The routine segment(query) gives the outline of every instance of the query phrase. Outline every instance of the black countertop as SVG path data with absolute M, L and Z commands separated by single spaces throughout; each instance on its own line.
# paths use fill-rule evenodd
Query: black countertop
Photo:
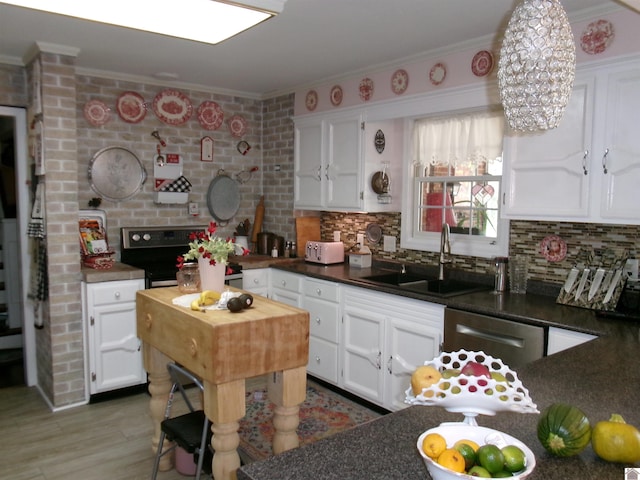
M 592 311 L 555 304 L 555 297 L 534 294 L 516 295 L 481 292 L 446 299 L 410 294 L 404 295 L 467 310 L 535 324 L 555 326 L 599 335 L 597 339 L 536 361 L 518 369 L 518 375 L 541 411 L 554 402 L 569 403 L 582 409 L 593 423 L 609 418 L 611 413 L 620 413 L 628 423 L 640 427 L 640 322 L 600 318 Z M 416 449 L 416 441 L 421 432 L 447 421 L 462 421 L 462 415 L 449 413 L 439 407 L 411 406 L 315 443 L 242 467 L 238 472 L 238 480 L 335 479 L 422 479 L 430 477 Z M 539 414 L 499 413 L 495 416 L 480 416 L 477 421 L 480 425 L 506 432 L 526 443 L 535 452 L 537 467 L 529 478 L 533 480 L 554 479 L 570 480 L 575 479 L 624 479 L 624 465 L 608 463 L 597 458 L 589 445 L 579 456 L 564 458 L 551 457 L 542 447 L 535 434 Z M 387 290 L 367 286 L 354 280 L 359 276 L 371 275 L 371 269 L 351 269 L 346 265 L 322 266 L 300 263 L 278 268 L 309 276 L 382 291 Z

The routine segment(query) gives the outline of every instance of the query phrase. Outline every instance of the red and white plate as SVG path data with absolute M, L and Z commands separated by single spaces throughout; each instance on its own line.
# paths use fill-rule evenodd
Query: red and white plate
M 445 80 L 446 76 L 446 69 L 443 63 L 436 63 L 431 69 L 429 74 L 430 82 L 436 86 L 441 84 Z
M 228 120 L 228 124 L 231 135 L 236 138 L 241 137 L 245 134 L 247 127 L 247 122 L 242 116 L 238 115 L 234 115 Z
M 391 89 L 395 94 L 399 95 L 405 92 L 408 87 L 409 81 L 409 76 L 405 69 L 397 69 L 393 74 L 391 78 Z
M 488 75 L 492 71 L 494 63 L 492 52 L 485 50 L 476 53 L 472 60 L 471 68 L 474 75 L 480 77 Z
M 373 95 L 374 89 L 374 83 L 372 79 L 368 78 L 361 79 L 359 86 L 359 95 L 362 101 L 367 101 L 371 99 Z
M 598 20 L 589 24 L 583 32 L 581 38 L 580 44 L 583 51 L 589 54 L 598 54 L 604 52 L 608 48 L 614 37 L 614 29 L 612 23 L 607 20 Z
M 176 90 L 170 89 L 166 89 L 157 94 L 153 101 L 153 110 L 157 117 L 162 121 L 170 125 L 180 125 L 185 123 L 191 116 L 193 112 L 193 108 L 190 99 L 182 93 Z
M 567 246 L 565 241 L 561 237 L 554 235 L 549 235 L 543 239 L 540 245 L 540 253 L 550 262 L 557 262 L 562 261 L 566 257 L 567 251 Z
M 109 107 L 103 102 L 99 100 L 90 100 L 85 104 L 84 109 L 84 115 L 87 120 L 91 125 L 96 126 L 101 126 L 105 124 L 110 120 L 111 116 L 111 111 Z
M 318 104 L 318 95 L 316 90 L 310 90 L 307 94 L 305 99 L 305 103 L 306 107 L 309 111 L 314 111 Z
M 197 113 L 198 120 L 202 127 L 208 130 L 217 130 L 222 124 L 224 116 L 222 108 L 216 102 L 210 101 L 203 101 L 198 108 Z
M 341 86 L 337 85 L 336 85 L 331 88 L 330 95 L 330 100 L 332 105 L 334 106 L 338 106 L 342 103 L 343 97 L 343 91 Z
M 146 115 L 147 111 L 147 107 L 143 98 L 140 94 L 132 91 L 126 91 L 119 96 L 116 102 L 116 109 L 121 119 L 129 123 L 139 123 Z

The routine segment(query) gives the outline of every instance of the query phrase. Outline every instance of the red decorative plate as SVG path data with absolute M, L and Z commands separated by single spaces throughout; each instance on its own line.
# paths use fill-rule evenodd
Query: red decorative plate
M 103 102 L 99 100 L 90 100 L 85 104 L 84 109 L 84 115 L 87 120 L 91 125 L 96 126 L 101 126 L 107 123 L 110 119 L 111 115 L 111 111 L 107 105 Z
M 443 63 L 436 63 L 431 69 L 429 74 L 430 82 L 436 86 L 441 84 L 445 80 L 446 76 L 446 69 Z
M 245 134 L 247 126 L 247 122 L 242 116 L 238 115 L 234 115 L 228 120 L 229 129 L 233 137 L 241 137 Z
M 607 20 L 598 20 L 589 24 L 583 32 L 581 38 L 581 47 L 583 51 L 589 54 L 598 54 L 604 52 L 608 48 L 614 37 L 614 31 L 612 23 Z
M 206 101 L 201 103 L 197 110 L 197 114 L 199 122 L 204 129 L 211 130 L 217 130 L 222 124 L 224 116 L 222 108 L 216 102 L 210 101 Z
M 540 245 L 540 253 L 550 262 L 557 262 L 562 261 L 566 257 L 567 251 L 567 246 L 565 241 L 561 237 L 554 235 L 549 235 L 543 239 Z
M 307 94 L 305 99 L 305 103 L 306 107 L 309 111 L 313 111 L 317 107 L 318 101 L 318 95 L 316 91 L 314 90 L 310 90 Z
M 339 106 L 342 102 L 343 98 L 343 92 L 342 88 L 338 85 L 336 85 L 331 88 L 330 94 L 330 98 L 331 104 L 335 106 Z
M 409 80 L 409 76 L 407 72 L 403 69 L 399 69 L 394 72 L 391 78 L 391 88 L 394 93 L 398 95 L 404 93 L 408 87 Z
M 371 99 L 373 95 L 374 89 L 374 83 L 372 79 L 368 78 L 361 79 L 359 86 L 359 95 L 362 101 L 367 101 Z
M 185 123 L 191 116 L 193 112 L 193 108 L 190 99 L 182 93 L 176 90 L 170 89 L 166 89 L 156 95 L 153 101 L 153 109 L 157 117 L 162 121 L 170 125 L 180 125 Z
M 483 50 L 476 53 L 472 60 L 471 68 L 474 75 L 480 77 L 488 75 L 492 71 L 494 63 L 493 56 L 490 51 Z
M 139 123 L 146 115 L 147 111 L 147 107 L 142 96 L 135 92 L 131 91 L 126 91 L 119 96 L 116 102 L 116 109 L 121 119 L 129 123 Z

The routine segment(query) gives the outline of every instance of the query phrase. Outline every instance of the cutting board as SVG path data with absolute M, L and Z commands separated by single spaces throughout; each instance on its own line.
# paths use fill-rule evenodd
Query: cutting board
M 304 257 L 306 244 L 307 241 L 317 241 L 321 240 L 320 219 L 319 217 L 296 217 L 296 230 L 297 252 L 297 257 Z

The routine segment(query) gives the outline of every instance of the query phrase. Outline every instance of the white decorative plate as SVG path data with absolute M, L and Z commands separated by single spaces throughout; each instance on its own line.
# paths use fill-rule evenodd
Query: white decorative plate
M 614 37 L 614 29 L 612 23 L 607 20 L 598 20 L 589 24 L 583 32 L 580 41 L 581 47 L 583 51 L 589 54 L 598 54 L 604 52 L 612 42 Z
M 216 102 L 210 101 L 205 101 L 200 104 L 197 111 L 198 120 L 202 127 L 208 130 L 217 130 L 222 124 L 224 116 L 222 108 Z
M 342 103 L 343 97 L 343 92 L 342 88 L 338 85 L 336 85 L 331 88 L 330 95 L 330 100 L 332 105 L 334 106 L 338 106 Z
M 474 75 L 480 77 L 488 75 L 492 71 L 494 63 L 493 56 L 491 52 L 486 50 L 482 50 L 475 54 L 472 60 L 471 68 Z
M 85 104 L 84 109 L 84 115 L 87 120 L 91 125 L 96 126 L 101 126 L 105 124 L 110 120 L 111 116 L 110 110 L 108 106 L 103 102 L 99 100 L 90 100 Z
M 131 91 L 126 91 L 119 96 L 116 102 L 116 109 L 121 119 L 129 123 L 137 123 L 146 117 L 147 107 L 142 96 L 135 92 Z
M 247 126 L 247 122 L 242 116 L 238 115 L 234 115 L 229 119 L 228 123 L 230 132 L 232 136 L 237 138 L 243 136 L 246 131 Z
M 305 99 L 305 103 L 306 107 L 309 111 L 313 111 L 317 107 L 318 101 L 318 96 L 317 91 L 313 90 L 309 90 L 307 94 Z
M 436 63 L 431 69 L 429 74 L 430 82 L 435 86 L 439 85 L 445 80 L 446 76 L 446 69 L 443 63 Z
M 153 110 L 158 118 L 165 123 L 172 125 L 182 125 L 190 118 L 193 112 L 193 108 L 190 99 L 182 93 L 176 90 L 170 89 L 166 89 L 156 95 L 153 101 Z
M 359 86 L 359 95 L 362 101 L 367 101 L 371 99 L 373 95 L 374 89 L 374 83 L 372 79 L 368 78 L 361 79 Z
M 408 87 L 409 81 L 409 76 L 405 69 L 397 69 L 393 74 L 391 78 L 391 89 L 395 94 L 399 95 L 405 92 Z

